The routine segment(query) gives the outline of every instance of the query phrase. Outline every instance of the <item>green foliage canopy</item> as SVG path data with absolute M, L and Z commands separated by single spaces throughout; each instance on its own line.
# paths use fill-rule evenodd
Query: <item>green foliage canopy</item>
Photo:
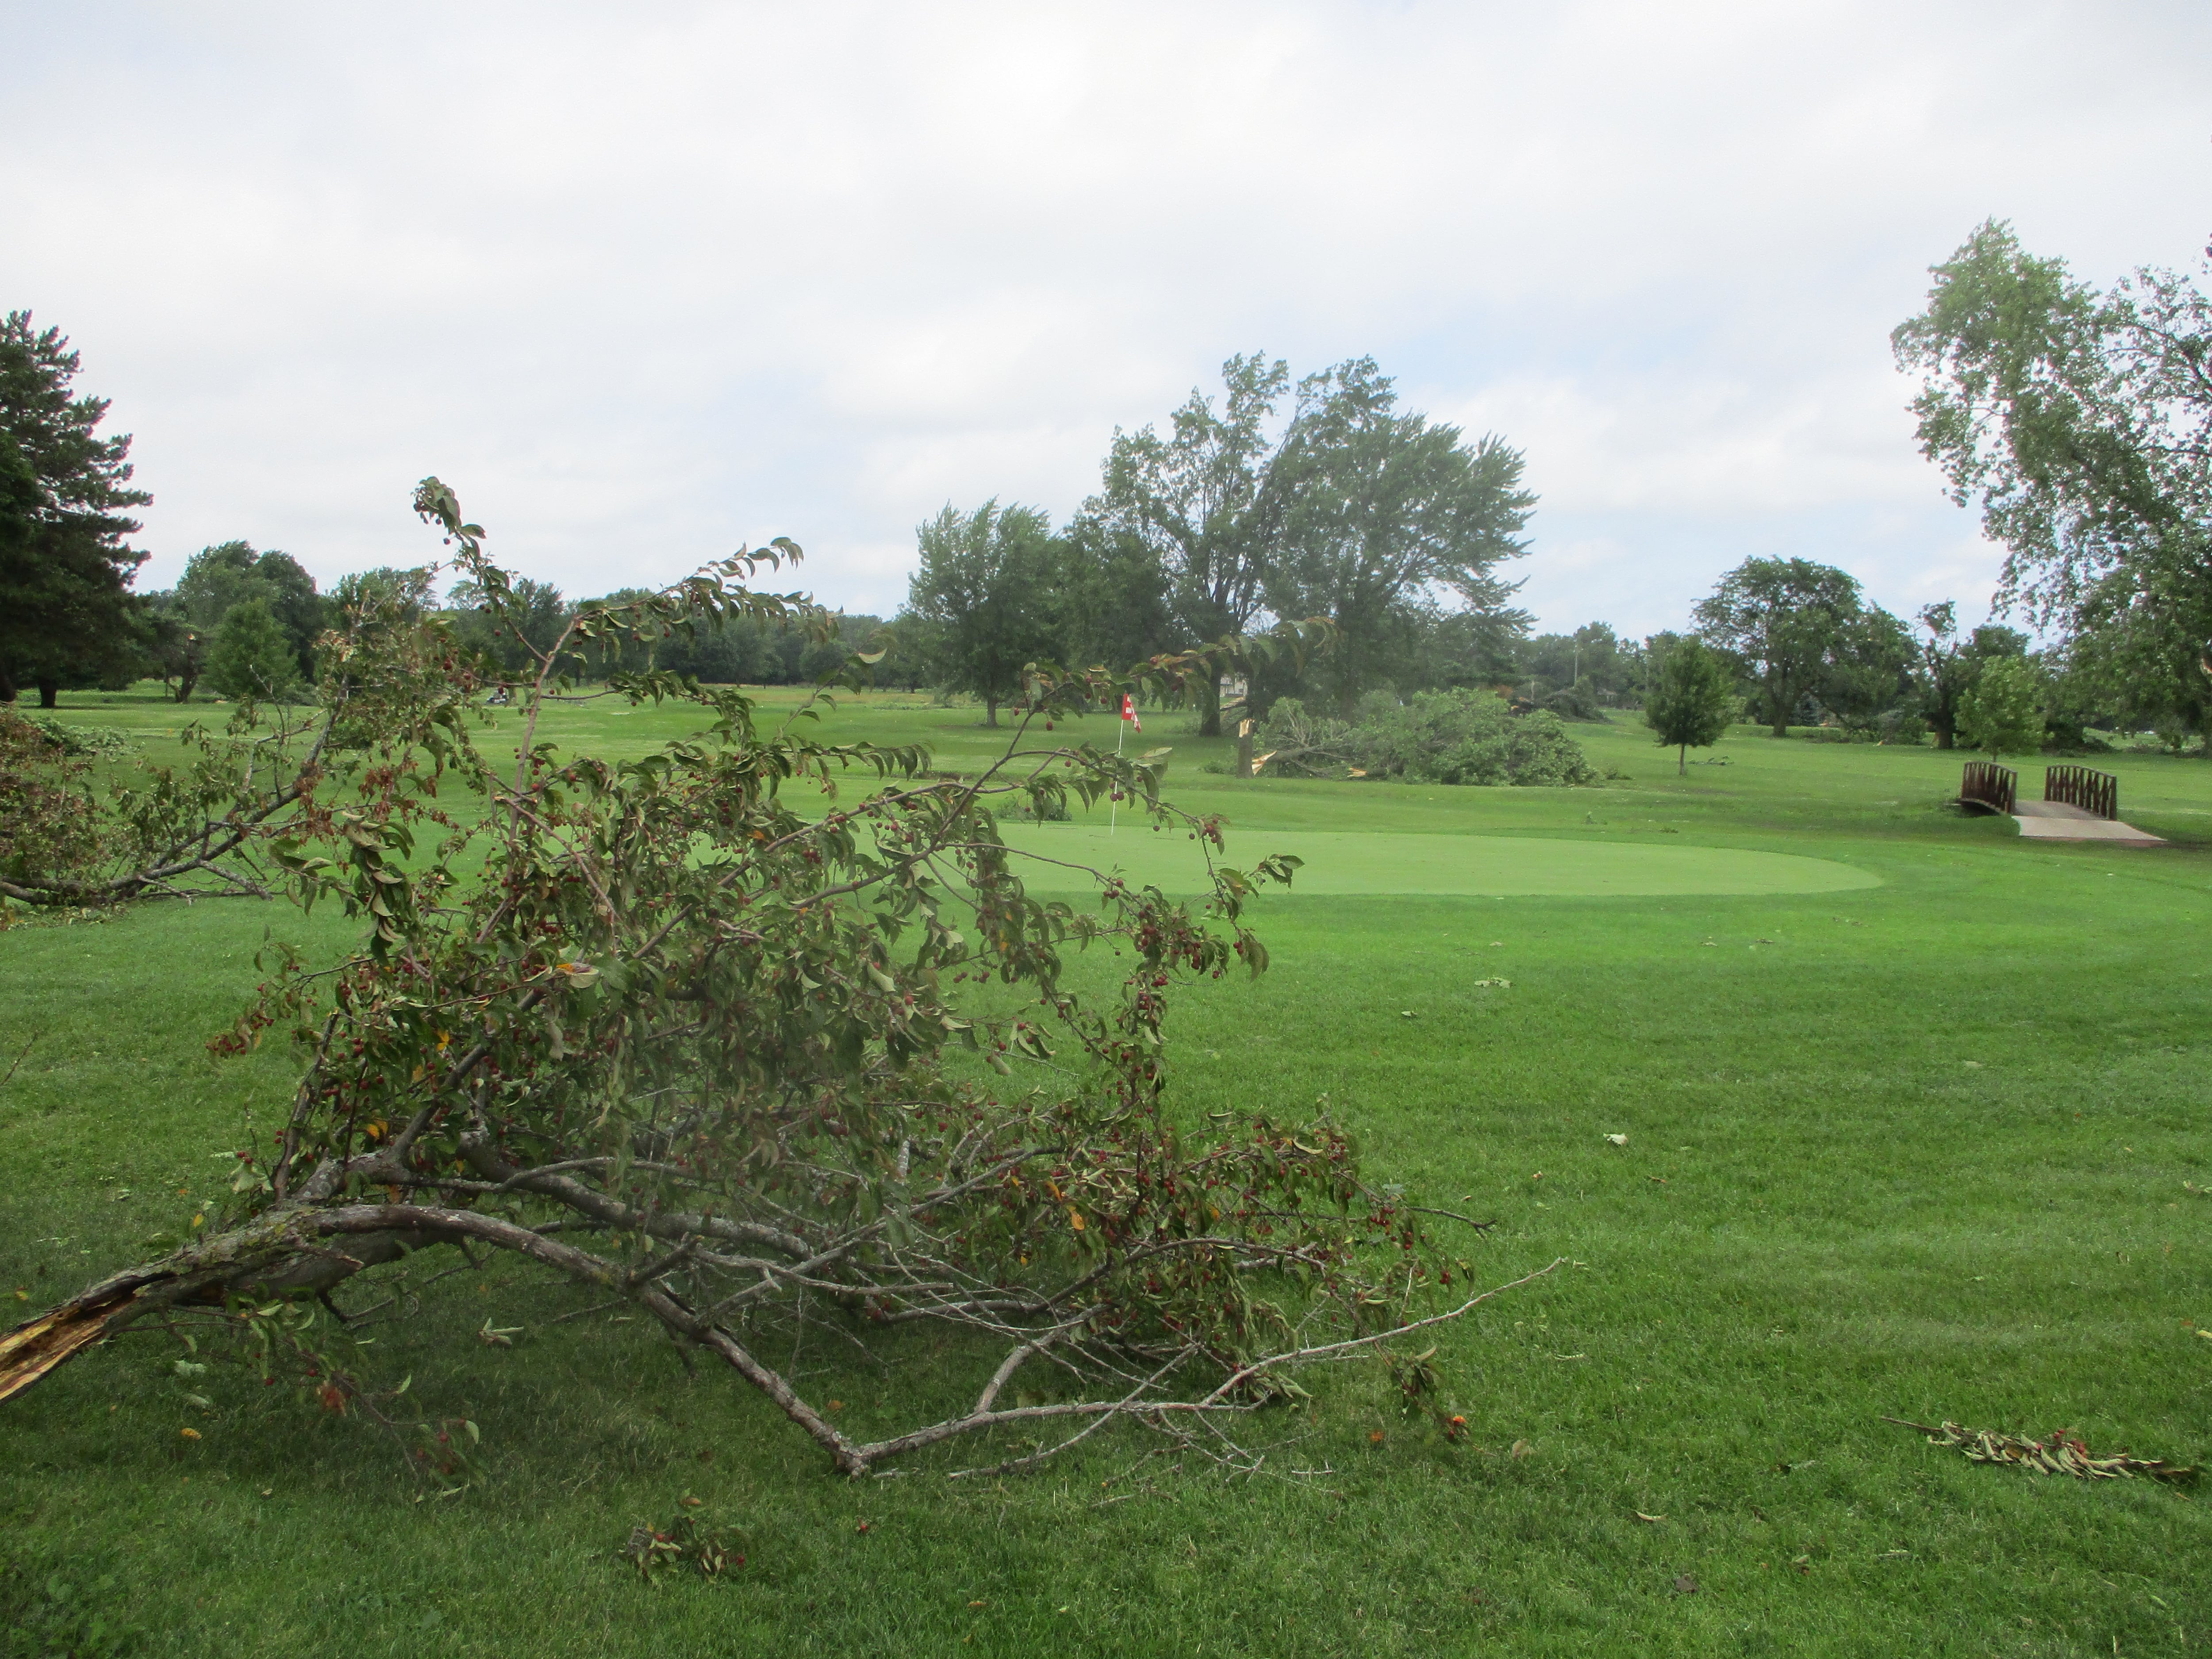
M 1116 429 L 1103 465 L 1101 489 L 1083 507 L 1108 538 L 1127 538 L 1146 550 L 1163 575 L 1167 605 L 1184 639 L 1212 640 L 1243 632 L 1261 611 L 1281 507 L 1280 489 L 1270 481 L 1279 442 L 1268 426 L 1290 380 L 1287 364 L 1258 353 L 1232 356 L 1224 366 L 1222 405 L 1196 390 L 1172 415 L 1166 436 L 1149 425 L 1133 434 Z M 1197 687 L 1204 735 L 1220 734 L 1218 688 Z
M 314 670 L 314 646 L 327 623 L 327 605 L 311 574 L 290 554 L 273 550 L 259 553 L 246 541 L 236 540 L 207 547 L 191 557 L 174 589 L 162 597 L 162 606 L 204 638 L 211 640 L 234 610 L 249 602 L 259 602 L 283 630 L 291 649 L 298 679 L 312 678 Z
M 2045 733 L 2044 688 L 2033 665 L 2023 656 L 1996 656 L 1984 662 L 1972 684 L 1960 700 L 1960 732 L 1970 746 L 1996 756 L 2034 752 L 2041 747 Z
M 2150 688 L 2147 712 L 2203 730 L 2212 702 L 2205 645 L 2212 637 L 2212 307 L 2193 282 L 2172 271 L 2145 267 L 2102 295 L 2071 275 L 2063 260 L 2027 254 L 2008 224 L 1990 220 L 1936 268 L 1926 309 L 1893 334 L 1898 363 L 1923 381 L 1913 404 L 1923 451 L 1943 470 L 1954 501 L 1980 503 L 1986 532 L 2007 548 L 2003 594 L 2024 603 L 2036 622 L 2086 635 L 2111 629 L 2120 635 L 2108 655 L 2128 665 L 2124 678 Z
M 1045 514 L 1020 505 L 1001 507 L 995 500 L 966 514 L 949 505 L 917 531 L 921 563 L 910 581 L 908 611 L 930 629 L 943 684 L 984 700 L 988 725 L 996 726 L 1000 706 L 1020 695 L 1024 665 L 1052 656 L 1049 596 L 1060 550 Z
M 1417 694 L 1400 705 L 1374 696 L 1362 708 L 1357 726 L 1364 769 L 1369 775 L 1450 785 L 1573 786 L 1594 782 L 1597 775 L 1562 721 L 1546 711 L 1515 716 L 1503 700 L 1492 693 L 1462 688 Z
M 221 696 L 236 702 L 295 701 L 305 682 L 294 640 L 278 620 L 267 600 L 256 597 L 232 605 L 216 629 L 207 654 L 205 679 Z
M 1496 694 L 1467 688 L 1418 693 L 1402 703 L 1383 692 L 1370 693 L 1347 721 L 1310 710 L 1297 698 L 1278 698 L 1260 727 L 1256 744 L 1276 773 L 1296 776 L 1354 775 L 1450 785 L 1565 787 L 1593 782 L 1597 775 L 1563 722 L 1546 711 L 1516 715 Z
M 1865 627 L 1865 611 L 1856 580 L 1841 569 L 1799 558 L 1781 559 L 1753 557 L 1737 566 L 1694 611 L 1699 633 L 1705 642 L 1731 657 L 1753 687 L 1763 717 L 1775 736 L 1784 736 L 1801 701 L 1828 686 L 1839 665 L 1847 664 L 1871 636 Z
M 1300 380 L 1288 419 L 1277 427 L 1277 410 L 1291 385 L 1287 363 L 1253 353 L 1225 362 L 1220 404 L 1195 389 L 1163 434 L 1152 427 L 1114 434 L 1099 490 L 1081 515 L 1097 528 L 1091 545 L 1140 547 L 1159 569 L 1165 607 L 1184 641 L 1238 635 L 1260 616 L 1320 617 L 1335 625 L 1337 645 L 1291 682 L 1269 673 L 1258 696 L 1296 695 L 1347 713 L 1361 692 L 1389 683 L 1431 684 L 1493 667 L 1498 635 L 1524 633 L 1528 618 L 1505 604 L 1516 586 L 1500 580 L 1495 567 L 1526 550 L 1518 537 L 1535 500 L 1522 488 L 1522 457 L 1493 435 L 1468 445 L 1458 429 L 1398 409 L 1395 385 L 1370 357 L 1351 359 Z M 1218 689 L 1196 687 L 1204 736 L 1221 730 Z
M 1386 684 L 1420 631 L 1428 595 L 1443 591 L 1474 616 L 1497 616 L 1519 586 L 1498 576 L 1498 566 L 1527 551 L 1520 536 L 1536 499 L 1522 487 L 1523 457 L 1493 434 L 1467 444 L 1458 428 L 1398 408 L 1395 386 L 1372 358 L 1362 356 L 1308 377 L 1299 384 L 1296 411 L 1268 470 L 1267 489 L 1279 500 L 1264 586 L 1268 608 L 1277 617 L 1326 617 L 1340 629 L 1339 646 L 1313 663 L 1304 679 L 1310 690 L 1345 712 L 1363 691 Z

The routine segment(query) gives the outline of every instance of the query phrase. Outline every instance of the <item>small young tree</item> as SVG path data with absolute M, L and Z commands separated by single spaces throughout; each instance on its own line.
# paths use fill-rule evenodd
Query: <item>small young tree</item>
M 295 646 L 265 601 L 257 598 L 234 605 L 222 619 L 208 652 L 204 678 L 218 694 L 234 702 L 290 702 L 299 694 L 302 680 Z
M 1699 641 L 1686 638 L 1674 644 L 1661 660 L 1646 702 L 1644 718 L 1658 744 L 1678 747 L 1678 775 L 1686 775 L 1686 747 L 1711 745 L 1723 735 L 1729 723 L 1732 676 L 1723 659 Z
M 2040 747 L 2045 726 L 2042 684 L 2033 665 L 2024 657 L 1994 657 L 1983 664 L 1974 683 L 1960 701 L 1959 728 L 1970 746 L 1996 756 L 2033 752 Z

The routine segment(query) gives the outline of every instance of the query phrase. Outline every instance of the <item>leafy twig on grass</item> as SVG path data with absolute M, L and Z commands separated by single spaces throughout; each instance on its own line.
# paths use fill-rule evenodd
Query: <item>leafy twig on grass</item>
M 675 1519 L 665 1528 L 641 1523 L 634 1528 L 618 1554 L 631 1564 L 647 1584 L 656 1583 L 662 1576 L 687 1567 L 706 1577 L 717 1577 L 726 1569 L 744 1566 L 747 1556 L 738 1547 L 744 1540 L 732 1528 L 709 1524 L 692 1511 L 702 1501 L 686 1495 Z
M 2062 1430 L 2040 1441 L 1985 1430 L 1970 1430 L 1947 1420 L 1936 1427 L 1884 1415 L 1882 1420 L 1923 1432 L 1932 1444 L 1960 1449 L 1970 1460 L 2026 1468 L 2032 1472 L 2057 1474 L 2084 1480 L 2106 1480 L 2141 1476 L 2172 1482 L 2192 1480 L 2199 1472 L 2196 1468 L 2172 1466 L 2160 1460 L 2136 1459 L 2123 1452 L 2095 1456 L 2081 1439 Z

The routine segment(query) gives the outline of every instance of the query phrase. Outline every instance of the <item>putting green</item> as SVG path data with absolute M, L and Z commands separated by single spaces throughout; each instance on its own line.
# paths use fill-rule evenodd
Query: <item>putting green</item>
M 1527 896 L 1643 896 L 1813 893 L 1879 886 L 1881 877 L 1831 860 L 1777 853 L 1659 843 L 1396 833 L 1231 832 L 1226 863 L 1243 867 L 1269 854 L 1292 854 L 1304 860 L 1291 890 L 1297 893 Z M 1007 844 L 1044 858 L 1121 870 L 1133 881 L 1175 894 L 1203 891 L 1206 882 L 1198 846 L 1182 834 L 1136 828 L 1114 834 L 1090 825 L 1003 825 Z M 1022 860 L 1024 882 L 1039 892 L 1088 890 L 1087 879 L 1031 860 Z

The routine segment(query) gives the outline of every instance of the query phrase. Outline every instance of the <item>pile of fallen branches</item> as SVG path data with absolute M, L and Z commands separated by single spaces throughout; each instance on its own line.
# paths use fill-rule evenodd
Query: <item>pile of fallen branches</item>
M 1161 758 L 1033 737 L 1139 689 L 1157 695 L 1312 641 L 1310 627 L 1156 659 L 1122 677 L 1035 665 L 1005 755 L 972 777 L 945 778 L 921 750 L 822 743 L 801 717 L 764 730 L 746 698 L 656 671 L 616 680 L 611 694 L 693 705 L 700 730 L 634 762 L 564 754 L 538 728 L 579 645 L 750 618 L 828 634 L 819 611 L 744 586 L 761 558 L 742 555 L 647 599 L 583 611 L 498 718 L 509 756 L 485 754 L 479 683 L 436 617 L 374 600 L 325 643 L 325 707 L 289 774 L 271 769 L 191 846 L 205 889 L 279 884 L 301 904 L 338 903 L 364 925 L 362 948 L 332 968 L 289 962 L 213 1047 L 234 1053 L 289 1035 L 305 1061 L 297 1087 L 240 1151 L 230 1213 L 192 1245 L 115 1275 L 0 1338 L 0 1399 L 133 1322 L 191 1309 L 259 1328 L 412 1253 L 438 1247 L 505 1252 L 653 1320 L 758 1389 L 846 1473 L 995 1426 L 1062 1436 L 994 1467 L 1026 1464 L 1115 1421 L 1136 1421 L 1233 1462 L 1249 1459 L 1236 1425 L 1296 1389 L 1291 1374 L 1457 1317 L 1486 1298 L 1404 1198 L 1364 1178 L 1351 1136 L 1328 1119 L 1267 1113 L 1205 1135 L 1180 1127 L 1165 1099 L 1164 1022 L 1176 986 L 1267 963 L 1243 912 L 1259 885 L 1291 879 L 1294 859 L 1227 867 L 1219 822 L 1177 811 L 1160 797 Z M 1097 873 L 1095 904 L 1030 896 L 997 818 L 1018 804 L 1034 817 L 1113 794 L 1204 846 L 1212 891 L 1194 905 Z M 886 1354 L 916 1327 L 964 1333 L 934 1364 L 970 1366 L 967 1407 L 869 1443 L 846 1435 L 774 1353 L 823 1325 Z M 447 538 L 456 571 L 503 624 L 510 586 L 444 486 L 426 480 L 416 506 Z M 1121 981 L 1102 998 L 1077 994 L 1066 963 L 1085 950 L 1117 961 Z M 177 879 L 140 873 L 74 895 L 158 893 Z M 323 1370 L 323 1397 L 361 1386 Z

